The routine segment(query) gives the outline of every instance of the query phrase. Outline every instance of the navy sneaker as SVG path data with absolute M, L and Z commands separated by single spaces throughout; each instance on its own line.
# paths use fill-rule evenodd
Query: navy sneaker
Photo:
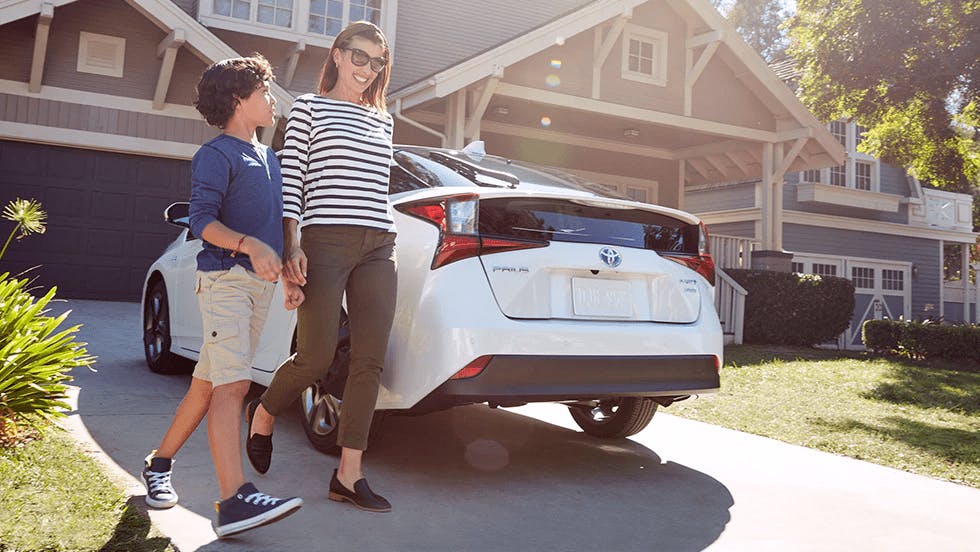
M 145 501 L 151 507 L 163 509 L 170 508 L 177 504 L 178 496 L 171 483 L 173 459 L 156 458 L 154 449 L 144 460 L 144 466 L 141 475 L 147 490 Z
M 242 485 L 234 496 L 215 504 L 217 519 L 213 526 L 216 535 L 220 538 L 226 537 L 275 522 L 297 511 L 303 504 L 302 499 L 297 497 L 285 498 L 278 498 L 267 495 L 258 491 L 254 484 L 249 482 Z

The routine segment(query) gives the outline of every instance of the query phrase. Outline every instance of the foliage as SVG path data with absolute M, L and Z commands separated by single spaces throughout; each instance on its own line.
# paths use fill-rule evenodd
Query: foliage
M 848 279 L 815 275 L 739 269 L 728 269 L 728 273 L 747 290 L 744 325 L 744 339 L 746 343 L 758 343 L 800 345 L 813 345 L 834 339 L 848 327 L 854 308 L 854 286 Z
M 888 0 L 798 0 L 796 13 L 787 24 L 792 42 L 788 52 L 799 62 L 801 99 L 824 121 L 852 117 L 868 129 L 859 149 L 893 164 L 908 167 L 915 177 L 949 190 L 967 192 L 980 181 L 980 4 L 974 0 L 921 0 L 913 2 L 896 2 Z
M 62 400 L 66 398 L 67 382 L 72 378 L 66 373 L 74 367 L 90 365 L 95 359 L 88 355 L 83 343 L 75 342 L 73 335 L 79 329 L 78 325 L 58 331 L 70 312 L 54 317 L 47 316 L 45 308 L 55 295 L 55 287 L 42 297 L 36 298 L 26 290 L 30 280 L 10 278 L 7 272 L 0 275 L 0 443 L 16 438 L 17 428 L 22 425 L 32 426 L 38 419 L 64 416 L 60 409 L 69 408 Z
M 980 364 L 980 327 L 973 325 L 946 325 L 924 322 L 912 322 L 888 320 L 868 320 L 862 328 L 862 337 L 867 348 L 877 353 L 904 356 L 912 359 L 927 360 L 943 359 L 953 361 L 967 360 Z M 975 365 L 966 368 L 977 369 Z
M 751 46 L 767 61 L 773 61 L 784 56 L 788 43 L 788 39 L 781 25 L 789 16 L 789 12 L 782 10 L 782 3 L 778 0 L 711 0 L 715 7 L 722 11 L 746 42 Z
M 2 217 L 15 223 L 14 227 L 11 231 L 0 252 L 1 260 L 11 242 L 19 230 L 20 234 L 16 239 L 21 239 L 32 234 L 44 234 L 46 214 L 41 208 L 41 204 L 34 199 L 28 200 L 18 198 L 8 203 L 4 209 Z

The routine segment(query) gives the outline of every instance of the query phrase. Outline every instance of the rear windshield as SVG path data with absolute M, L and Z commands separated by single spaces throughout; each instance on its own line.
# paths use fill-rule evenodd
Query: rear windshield
M 636 209 L 620 209 L 586 204 L 573 200 L 526 198 L 493 198 L 480 200 L 479 215 L 479 227 L 481 235 L 528 239 L 624 246 L 666 252 L 698 254 L 699 227 L 663 214 Z

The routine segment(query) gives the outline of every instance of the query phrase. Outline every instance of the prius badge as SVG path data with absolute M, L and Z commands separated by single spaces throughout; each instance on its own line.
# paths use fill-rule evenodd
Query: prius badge
M 622 255 L 614 249 L 609 247 L 603 247 L 599 253 L 600 260 L 606 265 L 612 268 L 616 268 L 622 263 Z

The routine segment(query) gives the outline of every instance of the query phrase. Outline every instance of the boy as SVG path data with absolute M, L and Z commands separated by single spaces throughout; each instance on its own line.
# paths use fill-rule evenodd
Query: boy
M 282 182 L 279 163 L 271 149 L 256 140 L 256 127 L 273 125 L 275 100 L 268 89 L 273 77 L 270 65 L 260 54 L 249 57 L 230 59 L 215 63 L 204 72 L 197 87 L 196 107 L 209 124 L 223 130 L 223 134 L 203 144 L 192 160 L 192 187 L 189 213 L 191 231 L 202 238 L 203 248 L 197 258 L 197 293 L 204 329 L 204 340 L 191 385 L 158 449 L 146 457 L 142 476 L 147 488 L 146 502 L 153 507 L 170 508 L 179 500 L 171 482 L 173 457 L 207 413 L 209 442 L 222 500 L 216 504 L 217 520 L 212 524 L 219 539 L 276 521 L 301 508 L 301 498 L 275 498 L 260 492 L 243 476 L 240 441 L 242 402 L 249 389 L 251 364 L 281 268 L 282 236 Z M 304 299 L 300 288 L 283 280 L 286 309 L 295 308 Z

